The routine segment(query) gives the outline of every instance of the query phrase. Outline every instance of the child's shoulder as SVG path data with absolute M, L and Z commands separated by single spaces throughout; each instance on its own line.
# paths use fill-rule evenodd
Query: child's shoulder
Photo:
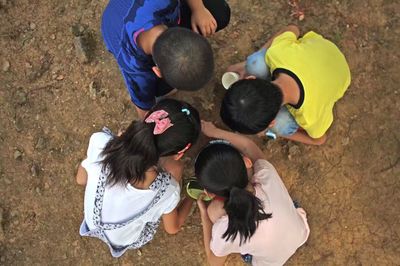
M 102 149 L 110 140 L 113 137 L 112 134 L 105 132 L 101 131 L 103 132 L 96 132 L 91 135 L 89 142 L 89 149 Z
M 220 200 L 215 199 L 211 201 L 207 208 L 207 212 L 212 223 L 216 223 L 216 221 L 225 215 L 226 215 L 226 212 L 224 208 L 224 202 Z

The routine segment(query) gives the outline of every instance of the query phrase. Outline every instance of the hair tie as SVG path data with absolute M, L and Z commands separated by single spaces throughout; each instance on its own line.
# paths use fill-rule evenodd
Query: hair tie
M 192 144 L 190 143 L 189 143 L 184 147 L 186 148 L 183 148 L 180 152 L 179 150 L 178 154 L 181 154 L 185 152 L 190 148 Z
M 170 118 L 168 118 L 169 114 L 166 111 L 162 110 L 157 110 L 150 114 L 145 120 L 146 123 L 155 123 L 155 128 L 154 126 L 153 134 L 156 135 L 162 134 L 164 132 L 169 128 L 173 126 L 171 122 Z
M 215 140 L 211 140 L 209 143 L 209 145 L 216 144 L 224 144 L 232 146 L 231 145 L 231 143 L 229 141 L 221 139 L 217 139 Z
M 185 114 L 189 116 L 190 114 L 190 110 L 186 108 L 182 108 L 181 110 L 182 111 L 180 112 L 187 113 Z

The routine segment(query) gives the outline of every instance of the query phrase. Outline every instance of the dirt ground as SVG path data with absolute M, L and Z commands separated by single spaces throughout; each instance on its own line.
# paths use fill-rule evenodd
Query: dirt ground
M 189 218 L 181 233 L 175 236 L 169 236 L 159 230 L 154 240 L 139 251 L 133 250 L 118 259 L 113 259 L 106 245 L 95 239 L 80 237 L 78 232 L 83 216 L 83 188 L 76 185 L 74 178 L 76 167 L 84 157 L 90 135 L 105 125 L 114 130 L 127 126 L 136 115 L 113 57 L 105 51 L 99 28 L 101 15 L 107 1 L 75 0 L 0 0 L 0 67 L 0 265 L 205 265 L 199 216 L 197 208 Z M 309 240 L 289 261 L 287 265 L 400 265 L 400 154 L 400 114 L 399 83 L 400 3 L 396 0 L 338 1 L 318 0 L 302 0 L 306 18 L 300 22 L 290 16 L 290 7 L 286 1 L 245 0 L 230 0 L 232 15 L 230 26 L 210 39 L 215 52 L 217 68 L 215 79 L 203 90 L 197 93 L 179 93 L 178 97 L 182 98 L 198 107 L 204 119 L 218 120 L 219 103 L 224 91 L 218 79 L 228 65 L 237 62 L 259 47 L 282 26 L 296 21 L 304 32 L 312 29 L 334 41 L 346 55 L 352 71 L 352 85 L 335 109 L 335 120 L 328 134 L 328 141 L 323 147 L 312 147 L 281 140 L 274 141 L 258 140 L 268 158 L 278 169 L 293 198 L 297 199 L 308 213 L 311 234 Z M 79 41 L 83 42 L 90 57 L 76 50 L 75 44 Z M 227 265 L 241 265 L 240 258 L 231 256 Z M 190 177 L 193 171 L 189 168 L 185 177 Z

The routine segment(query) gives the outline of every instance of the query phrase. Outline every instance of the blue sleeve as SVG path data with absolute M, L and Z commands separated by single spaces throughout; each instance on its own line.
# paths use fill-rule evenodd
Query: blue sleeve
M 144 110 L 149 110 L 155 104 L 156 90 L 156 78 L 155 74 L 151 71 L 146 71 L 136 72 L 132 74 L 127 73 L 126 71 L 122 69 L 122 73 L 128 90 L 130 95 L 131 100 L 135 105 Z

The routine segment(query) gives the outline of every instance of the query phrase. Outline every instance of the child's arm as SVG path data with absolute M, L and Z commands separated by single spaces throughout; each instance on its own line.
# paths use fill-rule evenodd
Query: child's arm
M 78 170 L 76 176 L 76 182 L 80 185 L 85 186 L 87 182 L 88 174 L 87 176 L 87 171 L 83 168 L 81 164 L 80 164 L 78 168 Z
M 281 34 L 287 31 L 289 31 L 293 32 L 296 36 L 298 38 L 300 34 L 300 32 L 299 28 L 295 25 L 288 25 L 271 37 L 260 49 L 260 50 L 265 48 L 268 49 L 271 45 L 274 39 Z M 245 61 L 229 66 L 227 69 L 228 72 L 235 72 L 239 74 L 240 79 L 241 79 L 245 78 L 247 74 L 245 69 L 246 61 Z
M 249 138 L 243 135 L 237 134 L 217 128 L 214 124 L 210 122 L 202 121 L 202 131 L 206 136 L 219 139 L 223 139 L 228 141 L 235 147 L 244 155 L 250 158 L 252 162 L 254 162 L 259 159 L 265 159 L 264 155 L 260 148 Z
M 167 214 L 164 214 L 162 217 L 163 222 L 165 231 L 169 234 L 175 234 L 179 232 L 185 220 L 189 214 L 193 203 L 193 200 L 187 197 L 183 199 L 177 208 L 176 208 L 171 212 Z
M 194 32 L 199 33 L 199 29 L 201 31 L 200 32 L 203 36 L 207 36 L 211 35 L 216 32 L 217 27 L 217 23 L 215 19 L 208 9 L 205 7 L 202 0 L 186 0 L 186 1 L 192 12 L 191 21 L 191 25 Z
M 215 255 L 211 250 L 210 247 L 211 238 L 212 234 L 212 223 L 209 217 L 207 212 L 207 208 L 205 205 L 204 201 L 202 200 L 203 196 L 200 196 L 197 202 L 200 211 L 202 227 L 203 227 L 203 238 L 205 250 L 209 264 L 213 266 L 216 265 L 224 265 L 225 259 L 226 261 L 227 256 L 220 257 L 216 256 Z
M 310 145 L 321 145 L 325 143 L 327 138 L 326 134 L 319 138 L 313 138 L 308 135 L 305 131 L 301 130 L 298 131 L 292 135 L 288 136 L 282 136 L 282 137 L 290 140 L 299 142 Z
M 293 32 L 296 36 L 296 38 L 298 38 L 300 34 L 300 30 L 299 27 L 293 24 L 290 24 L 282 29 L 276 33 L 263 45 L 261 49 L 263 48 L 267 48 L 268 49 L 271 45 L 274 39 L 281 34 L 288 31 Z

